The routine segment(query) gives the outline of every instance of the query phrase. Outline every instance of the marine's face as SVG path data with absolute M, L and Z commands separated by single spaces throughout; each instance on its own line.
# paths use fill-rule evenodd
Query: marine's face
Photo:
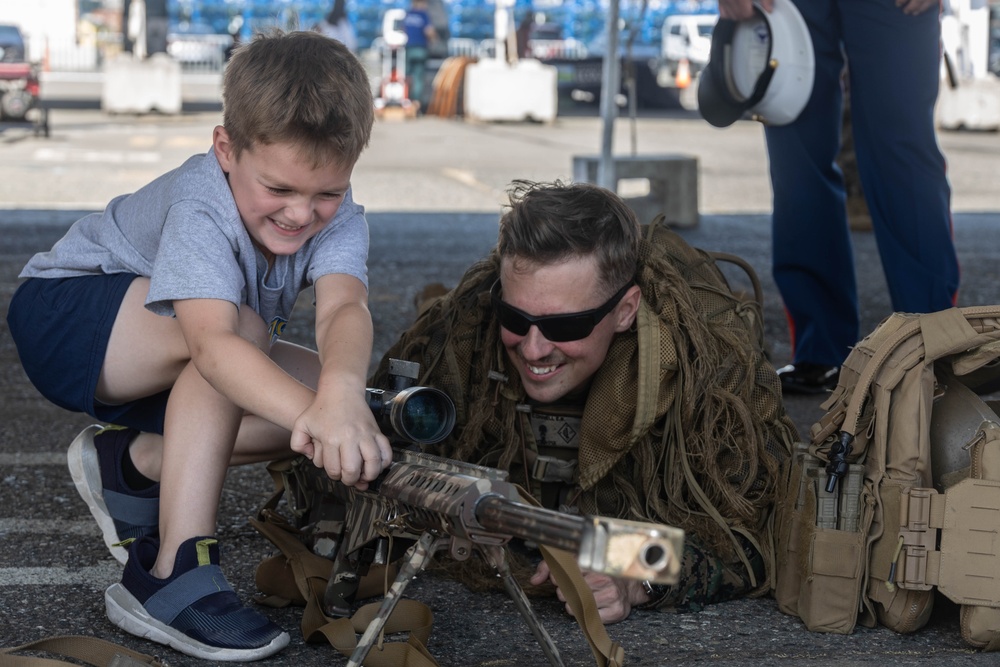
M 254 243 L 270 261 L 276 255 L 292 255 L 330 223 L 338 210 L 350 185 L 353 168 L 332 164 L 314 168 L 293 143 L 279 143 L 252 146 L 236 159 L 224 127 L 216 127 L 214 141 L 215 151 L 221 166 L 228 176 L 229 185 L 244 225 Z
M 501 337 L 511 363 L 516 368 L 528 397 L 543 403 L 555 402 L 588 386 L 593 376 L 604 361 L 615 334 L 628 329 L 635 317 L 639 299 L 639 287 L 632 286 L 616 306 L 597 324 L 589 335 L 578 340 L 555 342 L 546 338 L 537 325 L 532 325 L 523 336 L 501 326 Z M 557 264 L 544 265 L 517 260 L 503 259 L 501 265 L 501 300 L 531 316 L 553 315 L 585 311 L 602 306 L 607 300 L 606 289 L 599 284 L 596 260 L 592 257 L 579 257 Z

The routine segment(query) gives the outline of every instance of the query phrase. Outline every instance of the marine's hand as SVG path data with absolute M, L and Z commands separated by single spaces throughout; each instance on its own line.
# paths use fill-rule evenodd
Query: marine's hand
M 940 0 L 896 0 L 895 4 L 902 10 L 904 14 L 911 15 L 918 15 L 931 8 L 940 6 Z
M 628 579 L 614 578 L 604 574 L 586 571 L 583 576 L 593 593 L 600 617 L 603 623 L 610 624 L 625 620 L 631 613 L 634 606 L 650 601 L 640 582 Z M 557 598 L 566 603 L 566 597 L 553 578 L 547 563 L 541 561 L 531 579 L 531 584 L 538 585 L 549 579 L 557 588 Z M 568 603 L 565 608 L 568 614 L 574 615 Z
M 309 457 L 317 467 L 324 469 L 330 478 L 364 490 L 392 460 L 392 451 L 388 440 L 378 427 L 370 409 L 362 398 L 351 394 L 338 396 L 327 396 L 323 404 L 316 400 L 297 420 L 291 436 L 291 450 Z
M 740 21 L 750 19 L 753 15 L 753 0 L 718 0 L 720 18 Z M 767 12 L 771 12 L 773 8 L 773 0 L 758 0 L 758 4 Z

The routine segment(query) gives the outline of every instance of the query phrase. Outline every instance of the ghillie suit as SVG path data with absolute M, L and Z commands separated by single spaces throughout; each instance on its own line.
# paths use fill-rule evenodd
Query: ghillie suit
M 636 281 L 643 295 L 634 327 L 614 337 L 605 362 L 594 376 L 580 420 L 579 448 L 568 468 L 562 468 L 563 509 L 683 527 L 687 534 L 682 581 L 655 606 L 689 608 L 747 593 L 759 595 L 770 591 L 774 567 L 771 517 L 779 466 L 790 454 L 797 431 L 782 406 L 779 381 L 764 351 L 760 302 L 733 293 L 712 254 L 692 248 L 674 232 L 655 223 L 644 230 Z M 417 383 L 446 391 L 456 404 L 458 422 L 451 438 L 430 448 L 443 456 L 509 470 L 512 478 L 545 503 L 553 477 L 539 462 L 553 462 L 541 453 L 531 422 L 532 410 L 515 369 L 509 368 L 488 293 L 499 275 L 500 257 L 496 251 L 469 269 L 454 290 L 424 305 L 416 322 L 387 353 L 371 384 L 382 387 L 387 379 L 389 357 L 419 362 L 423 372 Z M 474 588 L 488 587 L 496 579 L 463 566 L 462 580 Z M 735 258 L 729 258 L 745 269 L 756 286 L 753 270 Z

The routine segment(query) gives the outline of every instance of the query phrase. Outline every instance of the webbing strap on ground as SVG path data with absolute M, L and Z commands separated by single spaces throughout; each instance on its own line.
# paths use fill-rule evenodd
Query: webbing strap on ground
M 592 590 L 585 580 L 574 556 L 569 552 L 540 545 L 539 547 L 557 585 L 562 592 L 590 646 L 598 667 L 620 667 L 624 662 L 624 649 L 618 642 L 611 640 L 604 624 L 600 618 Z M 522 500 L 528 504 L 540 507 L 540 503 L 518 485 L 518 491 Z
M 272 512 L 263 512 L 256 518 L 251 518 L 251 523 L 281 551 L 288 565 L 284 568 L 276 567 L 276 562 L 268 560 L 267 576 L 278 578 L 291 576 L 305 606 L 301 623 L 301 629 L 304 639 L 309 642 L 321 641 L 324 637 L 340 654 L 350 657 L 357 646 L 357 633 L 363 633 L 377 613 L 380 604 L 374 603 L 361 608 L 350 618 L 330 618 L 323 610 L 321 601 L 332 566 L 328 561 L 314 554 L 294 535 L 275 523 L 281 518 Z M 427 650 L 425 644 L 431 630 L 433 615 L 425 604 L 411 600 L 400 600 L 385 624 L 384 632 L 390 634 L 402 632 L 410 633 L 407 643 L 395 642 L 377 645 L 364 660 L 367 667 L 437 667 L 437 663 Z M 292 588 L 290 582 L 270 579 L 267 585 L 284 591 Z
M 49 653 L 75 659 L 97 667 L 138 667 L 144 665 L 159 667 L 163 664 L 156 658 L 108 641 L 93 637 L 71 635 L 51 637 L 27 643 L 17 647 L 0 649 L 0 667 L 54 667 L 74 663 L 64 660 L 31 656 L 13 655 L 17 652 L 30 651 Z
M 542 553 L 559 588 L 562 592 L 590 646 L 598 667 L 620 667 L 624 662 L 624 649 L 618 642 L 611 640 L 601 619 L 593 595 L 572 555 L 567 552 L 540 546 Z

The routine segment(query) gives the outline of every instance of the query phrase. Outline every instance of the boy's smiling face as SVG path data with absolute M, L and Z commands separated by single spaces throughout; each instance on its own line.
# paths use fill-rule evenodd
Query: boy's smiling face
M 303 158 L 299 146 L 289 143 L 256 144 L 236 158 L 226 130 L 220 126 L 215 129 L 213 143 L 217 157 L 223 170 L 227 175 L 230 188 L 244 225 L 254 243 L 270 262 L 277 255 L 291 255 L 301 249 L 305 243 L 328 225 L 338 210 L 350 185 L 354 164 L 345 167 L 334 163 L 313 167 L 310 161 Z

